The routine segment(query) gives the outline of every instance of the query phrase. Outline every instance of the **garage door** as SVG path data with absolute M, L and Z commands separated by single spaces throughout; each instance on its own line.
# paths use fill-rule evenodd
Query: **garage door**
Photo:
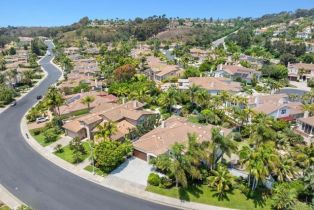
M 147 154 L 138 150 L 134 149 L 133 154 L 133 156 L 143 160 L 147 161 Z

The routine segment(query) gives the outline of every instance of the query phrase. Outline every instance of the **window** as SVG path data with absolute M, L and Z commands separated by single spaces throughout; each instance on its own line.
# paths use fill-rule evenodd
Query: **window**
M 281 115 L 287 114 L 285 113 L 287 112 L 286 109 L 282 109 L 281 111 Z

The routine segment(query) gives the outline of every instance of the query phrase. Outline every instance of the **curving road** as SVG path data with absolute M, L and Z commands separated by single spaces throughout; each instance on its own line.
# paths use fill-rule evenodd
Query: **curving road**
M 149 210 L 169 209 L 171 208 L 139 199 L 117 192 L 111 190 L 85 180 L 62 169 L 47 160 L 34 151 L 24 140 L 20 131 L 20 121 L 25 113 L 36 101 L 36 96 L 44 94 L 48 87 L 56 81 L 62 74 L 50 63 L 51 57 L 47 56 L 40 63 L 48 73 L 48 77 L 36 88 L 30 92 L 27 96 L 18 101 L 17 105 L 8 109 L 0 114 L 0 183 L 21 200 L 30 206 L 37 210 L 98 210 L 102 209 L 115 210 Z M 52 47 L 52 42 L 48 43 L 49 49 Z

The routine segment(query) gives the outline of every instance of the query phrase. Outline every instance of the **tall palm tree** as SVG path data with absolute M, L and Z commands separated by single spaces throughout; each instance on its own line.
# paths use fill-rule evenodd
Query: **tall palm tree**
M 2 56 L 0 56 L 0 71 L 2 71 L 6 70 L 6 61 L 4 57 Z
M 233 140 L 232 139 L 230 135 L 226 136 L 223 134 L 221 129 L 219 128 L 215 128 L 213 129 L 212 130 L 212 135 L 211 140 L 213 144 L 213 153 L 212 151 L 213 158 L 213 162 L 211 166 L 212 169 L 215 169 L 217 166 L 217 164 L 222 158 L 225 154 L 229 157 L 231 156 L 232 151 L 236 151 L 237 150 L 237 146 Z
M 178 104 L 180 101 L 181 100 L 180 95 L 176 89 L 175 88 L 171 88 L 166 92 L 161 94 L 161 95 L 158 101 L 161 106 L 166 106 L 169 111 L 170 112 L 171 112 L 172 106 Z
M 170 169 L 171 172 L 175 178 L 176 187 L 178 187 L 180 183 L 183 186 L 181 187 L 186 187 L 188 186 L 187 179 L 187 172 L 185 172 L 189 170 L 188 164 L 188 160 L 187 160 L 185 155 L 184 154 L 184 149 L 185 149 L 184 145 L 182 145 L 177 143 L 173 145 L 169 152 L 171 160 Z
M 189 87 L 188 91 L 190 99 L 190 101 L 193 105 L 195 102 L 195 98 L 197 93 L 200 89 L 200 87 L 194 84 L 193 85 Z
M 60 106 L 64 103 L 64 99 L 63 96 L 58 89 L 59 88 L 54 87 L 50 87 L 46 95 L 46 103 L 52 110 L 57 111 L 57 115 L 60 116 Z
M 248 180 L 248 185 L 252 187 L 252 190 L 255 190 L 259 182 L 262 182 L 266 180 L 271 174 L 275 174 L 275 170 L 276 171 L 279 164 L 279 159 L 278 155 L 275 150 L 275 146 L 273 142 L 269 142 L 264 144 L 257 148 L 253 149 L 247 146 L 243 147 L 240 152 L 239 154 L 241 163 L 245 166 L 249 173 Z
M 208 107 L 209 102 L 210 98 L 210 95 L 207 90 L 200 88 L 202 89 L 199 89 L 196 93 L 195 98 L 195 102 L 196 102 L 198 106 L 203 107 L 203 108 Z
M 8 71 L 7 74 L 9 80 L 11 84 L 13 83 L 17 83 L 17 77 L 18 73 L 16 69 L 12 69 Z
M 113 134 L 115 134 L 117 131 L 117 127 L 115 123 L 111 121 L 109 121 L 104 123 L 102 124 L 104 125 L 100 124 L 96 127 L 97 129 L 95 136 L 97 139 L 110 140 Z
M 85 104 L 85 106 L 86 104 L 88 109 L 90 112 L 90 105 L 95 99 L 95 97 L 93 96 L 88 95 L 84 97 L 81 101 L 81 103 Z
M 218 198 L 223 199 L 225 196 L 226 198 L 226 193 L 231 190 L 235 182 L 233 177 L 225 166 L 221 164 L 219 164 L 216 170 L 212 170 L 211 173 L 211 174 L 208 178 L 209 185 L 215 189 L 215 191 L 217 191 Z
M 290 181 L 297 176 L 298 172 L 296 165 L 295 167 L 295 162 L 289 157 L 280 156 L 280 163 L 277 167 L 275 172 L 277 177 L 277 180 L 282 182 L 285 181 Z

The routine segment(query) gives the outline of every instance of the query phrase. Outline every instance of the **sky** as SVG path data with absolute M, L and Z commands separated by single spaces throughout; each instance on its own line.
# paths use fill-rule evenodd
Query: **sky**
M 122 18 L 126 19 L 138 17 L 145 17 L 164 14 L 168 17 L 178 17 L 207 18 L 211 17 L 216 18 L 252 17 L 258 17 L 266 14 L 284 11 L 293 11 L 299 8 L 307 9 L 314 8 L 314 0 L 153 0 L 155 1 L 147 0 L 0 0 L 0 26 L 4 27 L 9 25 L 14 26 L 52 26 L 67 25 L 77 21 L 82 17 L 87 16 L 92 19 L 109 19 Z

